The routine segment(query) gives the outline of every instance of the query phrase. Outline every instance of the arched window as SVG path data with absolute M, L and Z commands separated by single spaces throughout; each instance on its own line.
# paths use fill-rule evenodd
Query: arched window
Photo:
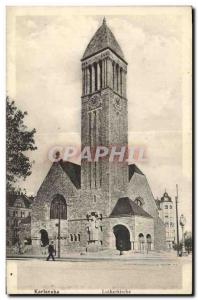
M 98 64 L 94 63 L 94 73 L 95 85 L 94 89 L 95 87 L 95 91 L 97 91 L 98 87 L 98 82 L 97 69 L 97 65 Z
M 102 77 L 102 61 L 99 62 L 100 72 L 100 88 L 104 87 L 103 86 Z
M 74 235 L 70 234 L 70 241 L 73 242 L 73 236 Z
M 78 234 L 78 241 L 80 241 L 80 234 Z
M 134 202 L 139 206 L 142 207 L 144 203 L 143 199 L 141 197 L 137 197 Z
M 147 245 L 147 251 L 150 251 L 151 249 L 151 244 L 152 242 L 151 235 L 149 234 L 146 235 Z
M 116 89 L 118 93 L 119 90 L 119 66 L 117 63 L 116 68 Z
M 63 196 L 58 194 L 57 193 L 51 203 L 50 212 L 50 219 L 67 219 L 67 205 L 65 200 Z
M 122 68 L 120 68 L 120 93 L 122 96 Z
M 115 64 L 116 63 L 112 62 L 112 66 L 113 80 L 113 89 L 115 89 Z
M 77 241 L 77 236 L 78 235 L 74 234 L 74 241 Z
M 89 74 L 89 93 L 93 92 L 92 91 L 92 69 L 90 65 L 88 70 Z
M 144 241 L 144 236 L 141 232 L 138 237 L 139 241 L 139 250 L 142 251 L 144 250 L 144 245 L 145 239 Z

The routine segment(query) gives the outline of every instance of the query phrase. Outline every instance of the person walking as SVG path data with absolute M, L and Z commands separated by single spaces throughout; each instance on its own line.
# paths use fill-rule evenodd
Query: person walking
M 49 254 L 47 258 L 47 262 L 48 260 L 49 262 L 50 256 L 54 262 L 55 260 L 54 256 L 55 252 L 54 245 L 53 244 L 53 240 L 48 247 L 48 252 Z

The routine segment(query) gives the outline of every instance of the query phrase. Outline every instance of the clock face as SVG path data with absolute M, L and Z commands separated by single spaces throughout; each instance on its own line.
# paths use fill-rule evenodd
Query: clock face
M 102 103 L 102 101 L 101 97 L 97 94 L 95 95 L 93 95 L 89 100 L 89 109 L 92 109 L 90 110 L 95 109 L 101 107 Z
M 114 99 L 114 104 L 113 102 L 114 108 L 118 113 L 120 112 L 122 108 L 121 105 L 121 101 L 120 97 L 116 96 Z

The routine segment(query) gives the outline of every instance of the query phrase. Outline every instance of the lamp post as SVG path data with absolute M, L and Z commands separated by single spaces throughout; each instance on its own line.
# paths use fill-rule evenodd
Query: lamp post
M 60 246 L 61 231 L 61 202 L 59 198 L 58 205 L 58 223 L 56 223 L 56 225 L 58 228 L 57 241 L 58 239 L 58 258 L 60 258 L 60 254 L 61 250 L 60 252 L 61 244 Z
M 186 219 L 183 214 L 180 216 L 180 225 L 182 229 L 182 257 L 183 255 L 186 251 L 185 252 L 185 247 L 184 232 L 184 227 L 186 223 Z
M 175 198 L 176 210 L 176 219 L 177 227 L 176 225 L 177 229 L 176 227 L 177 231 L 177 256 L 179 256 L 179 229 L 178 214 L 178 186 L 176 183 L 176 193 L 177 193 Z

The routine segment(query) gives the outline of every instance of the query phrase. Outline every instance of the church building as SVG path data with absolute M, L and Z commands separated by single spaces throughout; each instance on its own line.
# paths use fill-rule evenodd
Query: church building
M 81 159 L 81 166 L 68 161 L 61 160 L 54 162 L 39 189 L 32 207 L 31 232 L 33 251 L 38 254 L 42 254 L 42 248 L 48 245 L 50 241 L 54 242 L 59 255 L 65 255 L 71 252 L 93 252 L 105 250 L 141 251 L 160 250 L 165 249 L 165 227 L 158 214 L 158 210 L 151 190 L 144 174 L 135 164 L 128 165 L 127 161 L 110 161 L 108 154 L 97 161 Z M 89 43 L 81 60 L 82 74 L 81 121 L 81 141 L 82 149 L 89 146 L 92 151 L 99 146 L 110 147 L 115 144 L 118 149 L 128 145 L 128 104 L 126 91 L 127 65 L 124 55 L 119 45 L 104 19 L 101 25 Z

